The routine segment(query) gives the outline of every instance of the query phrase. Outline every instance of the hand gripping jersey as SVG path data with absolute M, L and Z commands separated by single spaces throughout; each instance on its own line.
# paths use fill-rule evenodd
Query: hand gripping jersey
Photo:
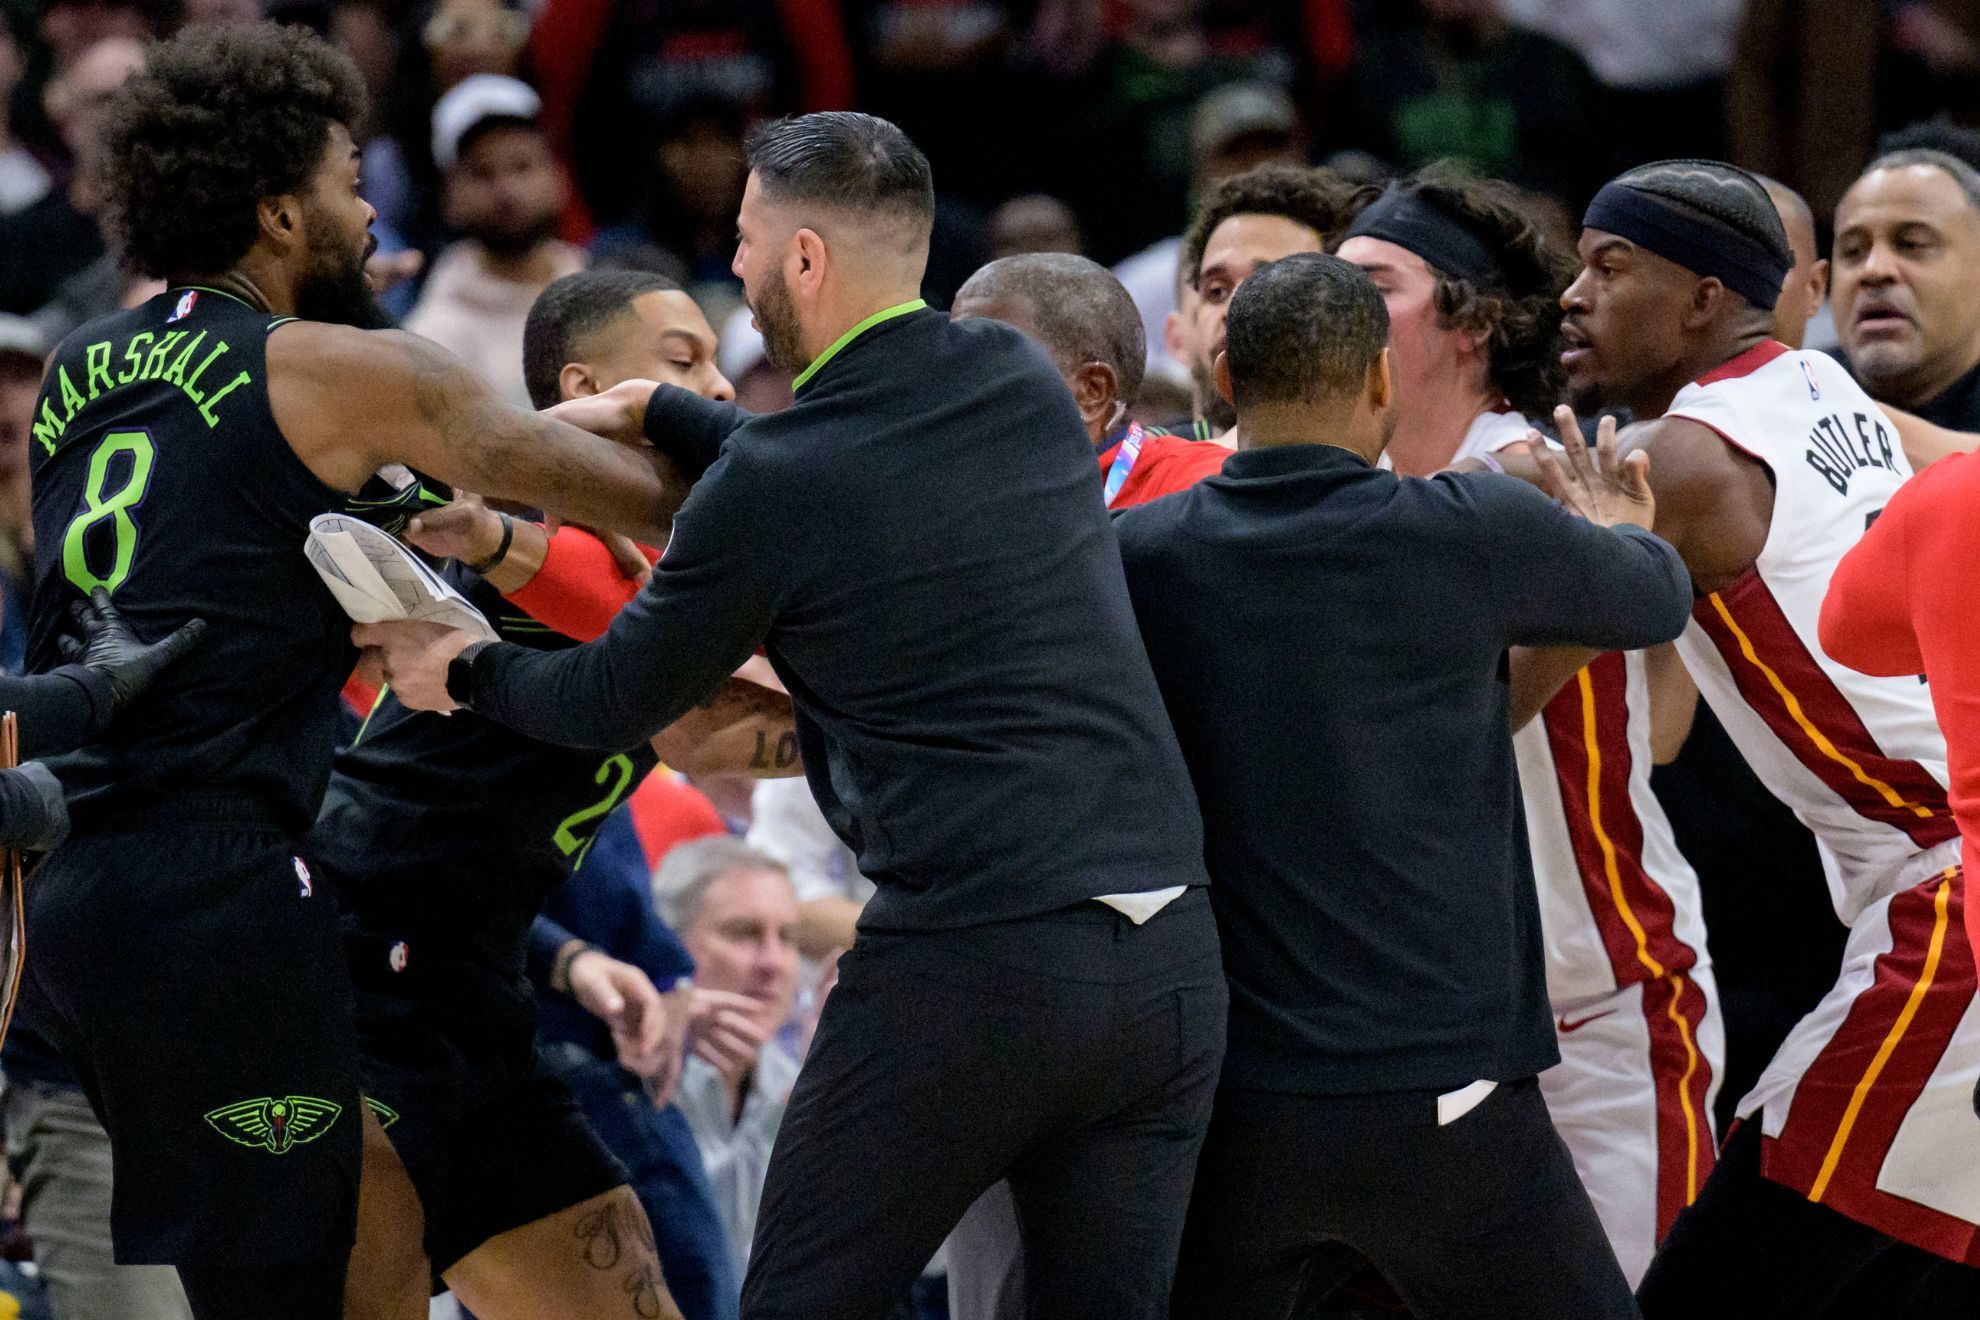
M 1851 925 L 1865 908 L 1956 861 L 1957 827 L 1947 802 L 1945 745 L 1922 677 L 1869 677 L 1831 660 L 1820 648 L 1817 632 L 1820 607 L 1837 564 L 1912 472 L 1896 431 L 1880 409 L 1832 358 L 1770 342 L 1752 348 L 1679 391 L 1667 414 L 1702 424 L 1769 469 L 1775 486 L 1774 510 L 1764 547 L 1753 567 L 1734 584 L 1699 600 L 1679 649 L 1701 692 L 1762 781 L 1816 836 L 1839 918 Z
M 1648 688 L 1643 654 L 1604 654 L 1575 676 L 1514 739 L 1543 923 L 1549 996 L 1556 1006 L 1573 1004 L 1641 982 L 1665 982 L 1703 960 L 1705 946 L 1697 877 L 1678 850 L 1668 819 L 1649 786 L 1652 763 Z M 1476 458 L 1524 439 L 1531 425 L 1515 412 L 1482 414 L 1473 424 L 1454 458 Z M 1695 989 L 1675 1005 L 1669 1026 L 1688 1041 L 1705 1004 Z

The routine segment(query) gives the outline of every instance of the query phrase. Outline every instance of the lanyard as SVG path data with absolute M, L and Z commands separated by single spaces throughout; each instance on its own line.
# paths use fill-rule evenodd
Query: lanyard
M 1110 507 L 1124 485 L 1137 461 L 1146 435 L 1139 423 L 1130 423 L 1126 434 L 1117 449 L 1116 455 L 1109 468 L 1104 482 L 1104 504 Z

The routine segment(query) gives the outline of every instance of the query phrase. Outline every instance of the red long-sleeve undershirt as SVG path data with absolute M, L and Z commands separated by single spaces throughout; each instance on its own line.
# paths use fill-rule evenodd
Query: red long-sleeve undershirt
M 1962 859 L 1968 880 L 1980 875 L 1980 605 L 1970 588 L 1980 564 L 1980 457 L 1961 455 L 1940 460 L 1904 484 L 1836 569 L 1820 616 L 1820 645 L 1835 660 L 1872 675 L 1926 674 L 1936 713 L 1947 742 L 1949 801 L 1962 832 Z M 1970 939 L 1980 949 L 1980 903 L 1967 902 L 1964 912 Z
M 611 552 L 595 535 L 574 526 L 563 526 L 551 535 L 543 564 L 531 581 L 506 597 L 552 630 L 581 642 L 602 636 L 619 610 L 639 592 L 640 584 L 624 576 Z M 650 562 L 657 562 L 660 552 L 644 545 L 640 548 Z

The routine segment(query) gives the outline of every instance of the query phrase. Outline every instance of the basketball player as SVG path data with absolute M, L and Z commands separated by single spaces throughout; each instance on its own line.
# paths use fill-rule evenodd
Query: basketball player
M 1792 1033 L 1751 1094 L 1697 1203 L 1679 1216 L 1639 1295 L 1650 1318 L 1819 1316 L 1864 1268 L 1904 1242 L 1957 1261 L 1971 1258 L 1980 1214 L 1980 1129 L 1969 1100 L 1980 1051 L 1972 954 L 1964 934 L 1958 833 L 1944 795 L 1945 751 L 1927 693 L 1915 678 L 1868 678 L 1833 662 L 1817 644 L 1818 611 L 1833 568 L 1913 469 L 1895 425 L 1829 357 L 1785 348 L 1771 338 L 1772 308 L 1793 259 L 1772 201 L 1754 178 L 1716 161 L 1668 161 L 1634 169 L 1604 187 L 1589 206 L 1579 247 L 1584 268 L 1562 297 L 1567 385 L 1577 405 L 1627 406 L 1639 419 L 1625 445 L 1649 451 L 1659 533 L 1683 554 L 1699 597 L 1680 649 L 1703 695 L 1762 779 L 1815 832 L 1850 941 L 1838 985 Z
M 340 1315 L 366 1145 L 366 1202 L 406 1204 L 412 1191 L 361 1096 L 336 904 L 298 855 L 328 778 L 339 687 L 353 665 L 346 618 L 300 551 L 311 515 L 342 508 L 380 467 L 400 462 L 448 481 L 654 540 L 679 496 L 648 456 L 501 402 L 444 352 L 411 335 L 361 328 L 379 322 L 362 270 L 373 212 L 360 196 L 351 126 L 362 119 L 362 80 L 349 59 L 300 29 L 261 25 L 189 32 L 154 48 L 108 109 L 101 178 L 111 227 L 134 269 L 168 282 L 153 300 L 84 325 L 57 349 L 43 385 L 31 441 L 37 557 L 29 662 L 47 669 L 71 602 L 101 587 L 143 637 L 161 637 L 197 614 L 210 623 L 203 645 L 161 676 L 150 699 L 96 744 L 51 764 L 69 792 L 75 831 L 38 874 L 29 916 L 35 939 L 24 1004 L 72 1067 L 111 1137 L 115 1176 L 112 1232 L 120 1262 L 176 1265 L 198 1318 L 319 1320 Z M 651 1268 L 651 1245 L 623 1234 L 615 1269 Z
M 1649 781 L 1652 759 L 1651 680 L 1644 651 L 1602 655 L 1574 676 L 1514 738 L 1539 899 L 1548 985 L 1562 1062 L 1540 1074 L 1541 1092 L 1633 1288 L 1675 1215 L 1693 1200 L 1714 1162 L 1710 1108 L 1723 1056 L 1722 1034 L 1706 948 L 1697 878 L 1680 853 Z M 1385 193 L 1356 217 L 1338 254 L 1366 270 L 1387 303 L 1398 391 L 1397 422 L 1385 455 L 1400 472 L 1425 476 L 1458 461 L 1527 445 L 1530 423 L 1558 398 L 1560 298 L 1573 264 L 1522 211 L 1516 194 L 1504 185 L 1433 171 Z
M 536 742 L 474 715 L 451 719 L 406 710 L 387 689 L 336 766 L 308 849 L 334 883 L 344 906 L 365 1092 L 420 1194 L 424 1236 L 378 1240 L 374 1261 L 396 1246 L 400 1269 L 371 1268 L 349 1291 L 423 1306 L 429 1278 L 441 1280 L 481 1320 L 614 1317 L 660 1307 L 658 1280 L 605 1266 L 597 1252 L 607 1233 L 646 1234 L 652 1230 L 622 1168 L 535 1054 L 536 1013 L 523 964 L 530 924 L 548 893 L 582 863 L 598 825 L 660 761 L 660 751 L 714 730 L 733 747 L 774 745 L 792 729 L 786 698 L 781 723 L 743 691 L 724 695 L 648 743 L 605 756 Z M 564 277 L 541 294 L 525 326 L 525 373 L 535 404 L 598 393 L 623 379 L 655 379 L 724 401 L 734 392 L 714 364 L 715 334 L 694 302 L 667 279 L 635 272 L 596 271 Z M 444 573 L 508 640 L 548 651 L 574 644 L 508 598 L 530 586 L 541 594 L 548 546 L 541 528 L 471 504 L 470 521 L 446 540 L 413 534 L 430 549 L 460 550 L 480 568 L 451 563 Z M 636 1071 L 655 1071 L 656 1058 L 625 1060 Z M 717 769 L 749 773 L 747 755 Z M 564 961 L 574 979 L 582 951 Z M 758 737 L 728 736 L 741 723 Z M 561 539 L 591 534 L 564 527 Z

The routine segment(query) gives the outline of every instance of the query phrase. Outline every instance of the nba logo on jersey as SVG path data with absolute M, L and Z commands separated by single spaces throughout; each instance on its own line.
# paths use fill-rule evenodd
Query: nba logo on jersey
M 388 951 L 387 958 L 388 966 L 393 973 L 403 973 L 409 961 L 409 945 L 402 940 L 393 944 Z
M 198 295 L 196 291 L 188 290 L 181 296 L 173 312 L 167 319 L 168 324 L 179 320 L 190 314 L 197 302 Z
M 313 895 L 313 885 L 310 872 L 306 865 L 300 857 L 292 857 L 295 872 L 298 882 L 300 896 L 307 898 Z
M 1819 401 L 1821 397 L 1821 392 L 1813 371 L 1806 359 L 1800 359 L 1799 364 L 1812 400 Z

